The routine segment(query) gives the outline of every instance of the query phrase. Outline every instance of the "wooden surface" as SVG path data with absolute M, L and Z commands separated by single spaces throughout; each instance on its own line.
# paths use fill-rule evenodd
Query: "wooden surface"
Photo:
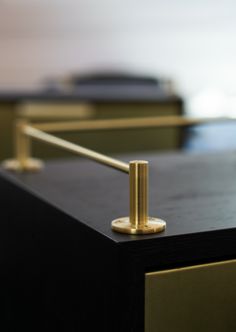
M 13 331 L 16 326 L 24 326 L 25 331 L 35 330 L 72 332 L 80 330 L 91 331 L 93 317 L 99 329 L 105 331 L 144 332 L 144 276 L 146 272 L 231 259 L 236 257 L 235 239 L 236 235 L 236 152 L 207 155 L 190 155 L 172 154 L 162 155 L 122 156 L 123 161 L 140 158 L 150 160 L 150 215 L 157 216 L 166 220 L 167 228 L 164 233 L 146 236 L 130 236 L 112 232 L 110 228 L 110 220 L 128 214 L 128 176 L 92 162 L 78 159 L 47 163 L 44 170 L 37 174 L 14 174 L 1 170 L 0 183 L 1 211 L 1 241 L 3 248 L 1 253 L 2 271 L 2 284 L 8 285 L 4 289 L 2 300 L 7 299 L 6 316 L 10 325 L 9 331 Z M 118 320 L 116 313 L 124 308 Z
M 169 154 L 157 156 L 151 155 L 131 155 L 120 158 L 126 161 L 138 158 L 149 160 L 150 168 L 150 215 L 157 216 L 167 221 L 168 226 L 165 232 L 157 235 L 149 235 L 141 238 L 148 239 L 153 238 L 160 238 L 218 230 L 222 230 L 236 227 L 236 203 L 236 182 L 235 178 L 236 164 L 236 153 L 220 153 L 200 155 Z M 141 239 L 137 236 L 120 235 L 111 231 L 110 226 L 110 221 L 120 216 L 128 216 L 128 175 L 119 172 L 96 163 L 79 159 L 64 161 L 47 162 L 43 171 L 36 174 L 15 174 L 2 171 L 4 175 L 17 181 L 20 185 L 25 187 L 58 208 L 117 242 L 135 241 Z
M 86 225 L 110 239 L 144 255 L 145 250 L 169 250 L 171 255 L 177 259 L 176 263 L 184 257 L 188 258 L 196 254 L 197 248 L 199 260 L 202 252 L 203 257 L 207 257 L 212 254 L 217 255 L 227 255 L 232 250 L 231 245 L 236 233 L 236 182 L 235 178 L 236 164 L 236 152 L 226 152 L 217 154 L 188 154 L 145 155 L 140 156 L 134 155 L 125 156 L 120 159 L 127 160 L 141 158 L 149 160 L 150 164 L 150 210 L 149 215 L 161 218 L 167 222 L 167 229 L 163 233 L 142 236 L 126 235 L 113 232 L 110 226 L 111 221 L 119 217 L 127 216 L 129 212 L 129 180 L 127 175 L 93 162 L 79 159 L 50 162 L 46 163 L 44 170 L 37 174 L 15 174 L 2 171 L 3 175 L 14 181 L 25 190 L 32 193 L 48 204 Z M 175 243 L 175 248 L 168 246 L 168 243 Z M 150 259 L 150 252 L 146 259 Z M 178 256 L 178 250 L 182 252 Z
M 99 331 L 142 331 L 143 323 L 139 320 L 138 310 L 133 309 L 134 305 L 133 301 L 138 304 L 136 292 L 138 271 L 136 261 L 125 255 L 112 241 L 74 219 L 31 193 L 12 183 L 0 176 L 0 199 L 1 203 L 0 216 L 0 240 L 1 244 L 0 259 L 0 290 L 1 294 L 0 301 L 1 310 L 0 331 L 14 332 L 19 329 L 29 332 L 35 331 L 40 332 L 75 332 L 79 331 L 90 332 L 96 326 Z M 117 322 L 117 313 L 124 302 L 126 310 Z

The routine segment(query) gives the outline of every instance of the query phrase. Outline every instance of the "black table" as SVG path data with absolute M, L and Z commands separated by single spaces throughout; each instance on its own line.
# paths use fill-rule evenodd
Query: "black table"
M 2 300 L 5 310 L 4 317 L 0 324 L 7 324 L 9 332 L 20 328 L 26 331 L 94 331 L 93 324 L 100 331 L 145 331 L 154 331 L 147 323 L 147 284 L 148 276 L 157 271 L 178 270 L 191 266 L 206 267 L 217 262 L 231 262 L 234 270 L 236 254 L 236 152 L 214 154 L 190 154 L 142 155 L 142 159 L 150 160 L 150 215 L 159 217 L 167 221 L 167 229 L 163 233 L 143 236 L 114 233 L 110 227 L 110 222 L 117 217 L 128 215 L 128 179 L 126 175 L 92 162 L 77 159 L 49 162 L 40 174 L 14 174 L 1 170 L 0 174 L 1 220 L 1 267 Z M 232 302 L 227 304 L 227 325 L 224 314 L 218 318 L 220 323 L 226 324 L 224 331 L 235 331 L 236 323 L 233 319 L 235 310 Z M 235 273 L 230 286 L 230 293 L 235 300 L 236 286 Z M 173 332 L 178 331 L 182 323 L 173 322 Z M 131 160 L 141 156 L 123 156 L 123 160 Z M 167 331 L 172 321 L 170 316 L 166 321 Z M 186 323 L 186 331 L 190 331 L 188 319 L 182 318 Z M 219 289 L 225 285 L 217 284 Z M 188 318 L 188 312 L 182 312 Z

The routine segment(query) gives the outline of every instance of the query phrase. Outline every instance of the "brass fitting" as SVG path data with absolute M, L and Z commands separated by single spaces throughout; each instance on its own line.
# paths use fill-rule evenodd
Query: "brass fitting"
M 141 160 L 137 160 L 129 162 L 130 193 L 130 215 L 131 216 L 117 219 L 112 222 L 112 229 L 118 232 L 132 234 L 142 234 L 157 233 L 162 231 L 165 229 L 166 225 L 165 221 L 157 218 L 149 217 L 148 214 L 148 162 Z
M 43 164 L 40 160 L 31 158 L 31 146 L 30 137 L 25 134 L 24 131 L 25 126 L 28 124 L 28 121 L 24 119 L 21 119 L 16 122 L 15 129 L 15 159 L 13 159 L 7 160 L 3 162 L 3 167 L 8 170 L 13 171 L 20 172 L 25 171 L 34 172 L 39 170 L 43 168 Z

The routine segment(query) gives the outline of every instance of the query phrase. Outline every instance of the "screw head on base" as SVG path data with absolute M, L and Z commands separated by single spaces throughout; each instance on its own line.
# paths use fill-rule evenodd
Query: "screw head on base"
M 141 227 L 137 228 L 134 227 L 130 222 L 130 218 L 128 217 L 122 217 L 124 218 L 119 218 L 113 221 L 112 222 L 112 230 L 116 231 L 117 232 L 129 234 L 145 234 L 158 233 L 164 231 L 166 227 L 166 222 L 160 219 L 152 217 L 148 217 L 148 219 L 147 224 Z
M 30 158 L 25 161 L 23 167 L 22 164 L 16 159 L 12 159 L 4 161 L 2 165 L 4 168 L 10 171 L 19 172 L 25 172 L 23 171 L 30 172 L 36 172 L 42 169 L 43 167 L 43 163 L 42 161 L 37 159 Z

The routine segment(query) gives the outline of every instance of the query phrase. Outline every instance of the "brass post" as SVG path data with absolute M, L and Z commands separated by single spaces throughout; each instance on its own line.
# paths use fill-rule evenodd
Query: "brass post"
M 9 170 L 14 171 L 37 171 L 41 169 L 43 165 L 43 164 L 40 160 L 31 158 L 31 146 L 30 137 L 25 134 L 23 129 L 27 126 L 28 122 L 26 119 L 21 119 L 16 122 L 15 127 L 15 159 L 7 160 L 3 162 L 3 167 Z
M 112 229 L 118 232 L 132 234 L 142 234 L 157 233 L 162 231 L 165 229 L 166 225 L 165 221 L 155 218 L 148 216 L 148 161 L 138 160 L 136 161 L 131 161 L 129 165 L 130 189 L 130 215 L 131 216 L 117 219 L 112 222 Z
M 24 126 L 28 123 L 27 121 L 22 119 L 23 120 L 19 120 L 16 122 L 15 131 L 15 152 L 16 160 L 18 160 L 19 165 L 22 170 L 25 169 L 27 162 L 30 157 L 30 138 L 24 134 L 23 129 L 24 131 Z
M 147 224 L 148 218 L 148 161 L 131 161 L 129 165 L 130 165 L 129 177 L 130 185 L 130 222 L 133 228 L 143 228 Z

